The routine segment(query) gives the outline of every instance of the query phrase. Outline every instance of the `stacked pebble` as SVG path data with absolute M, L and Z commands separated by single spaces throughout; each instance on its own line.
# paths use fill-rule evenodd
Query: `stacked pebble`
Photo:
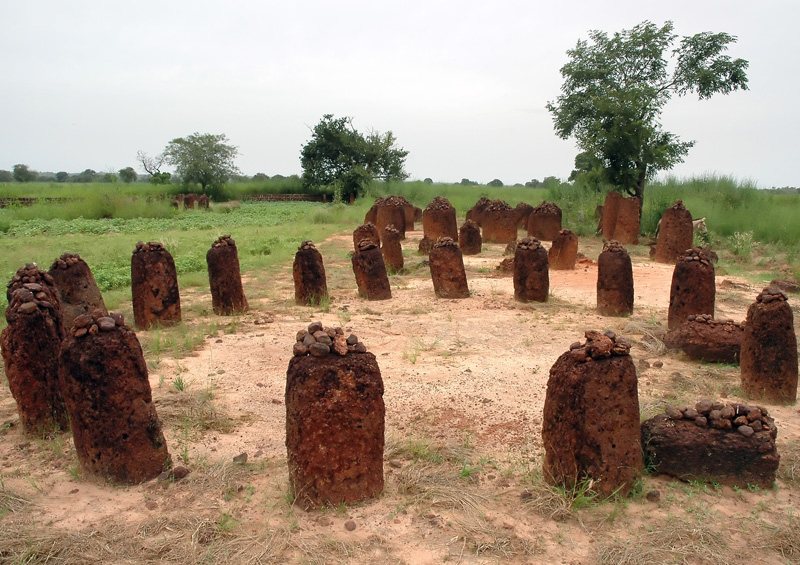
M 542 248 L 541 242 L 536 238 L 532 237 L 526 237 L 519 241 L 514 249 L 515 253 L 517 249 L 528 250 L 537 250 Z
M 778 287 L 774 286 L 771 286 L 766 288 L 757 296 L 756 301 L 760 303 L 764 303 L 766 304 L 778 300 L 787 301 L 788 297 L 786 293 Z
M 446 247 L 458 247 L 457 243 L 453 239 L 449 237 L 443 236 L 445 237 L 439 237 L 433 247 L 435 248 Z
M 125 322 L 123 314 L 111 312 L 106 316 L 103 312 L 97 310 L 92 315 L 88 314 L 81 315 L 75 318 L 73 327 L 71 330 L 75 338 L 80 338 L 89 335 L 94 335 L 101 331 L 106 332 L 114 330 L 118 326 L 124 326 Z
M 506 202 L 498 199 L 499 200 L 493 200 L 486 206 L 485 210 L 489 212 L 502 211 L 509 211 L 514 209 Z
M 699 427 L 708 427 L 735 432 L 747 437 L 761 431 L 769 431 L 771 438 L 777 438 L 777 427 L 765 408 L 757 406 L 734 403 L 729 405 L 707 399 L 699 399 L 694 407 L 666 405 L 665 414 L 673 420 L 691 419 Z
M 588 361 L 596 359 L 608 358 L 612 356 L 622 356 L 629 355 L 631 345 L 630 341 L 623 337 L 618 337 L 613 331 L 609 330 L 602 333 L 595 330 L 590 330 L 585 332 L 585 336 L 587 340 L 584 344 L 577 342 L 571 344 L 569 353 L 571 357 L 578 361 Z
M 533 208 L 532 212 L 538 215 L 547 214 L 551 214 L 556 215 L 561 213 L 560 208 L 554 203 L 544 201 L 537 206 Z
M 626 250 L 617 240 L 611 240 L 604 243 L 603 252 L 609 251 L 615 253 L 627 252 Z
M 213 248 L 226 247 L 234 247 L 236 246 L 235 242 L 230 235 L 221 235 L 212 245 Z
M 7 296 L 9 303 L 9 308 L 16 308 L 18 312 L 25 314 L 31 314 L 39 307 L 54 310 L 60 308 L 60 302 L 58 297 L 55 293 L 54 281 L 51 275 L 39 269 L 36 263 L 28 263 L 13 276 L 7 286 Z
M 738 326 L 744 325 L 735 322 L 729 319 L 716 319 L 712 316 L 707 314 L 690 314 L 687 318 L 687 322 L 692 322 L 703 323 L 726 327 L 730 327 L 731 331 L 736 330 Z
M 693 247 L 680 254 L 679 261 L 698 261 L 705 265 L 711 265 L 711 258 L 709 254 L 710 249 L 701 247 Z
M 366 353 L 367 349 L 364 343 L 359 341 L 353 333 L 345 338 L 343 328 L 324 328 L 321 322 L 313 322 L 304 330 L 299 331 L 296 336 L 296 342 L 293 347 L 293 356 L 302 356 L 309 355 L 320 357 L 333 353 L 344 356 L 349 352 Z
M 306 251 L 310 249 L 316 250 L 315 244 L 311 240 L 307 240 L 302 242 L 300 246 L 298 247 L 298 251 Z M 230 237 L 228 236 L 222 236 L 225 237 Z
M 358 244 L 359 251 L 364 251 L 378 247 L 378 245 L 370 239 L 362 239 Z
M 146 243 L 139 241 L 136 246 L 134 253 L 154 251 L 159 251 L 164 249 L 164 245 L 160 242 L 152 242 Z
M 453 207 L 447 198 L 440 196 L 436 196 L 428 205 L 425 209 L 426 211 L 441 210 L 448 210 L 453 209 Z
M 79 255 L 70 253 L 64 253 L 57 259 L 56 259 L 51 267 L 51 271 L 53 269 L 65 270 L 71 266 L 83 261 Z

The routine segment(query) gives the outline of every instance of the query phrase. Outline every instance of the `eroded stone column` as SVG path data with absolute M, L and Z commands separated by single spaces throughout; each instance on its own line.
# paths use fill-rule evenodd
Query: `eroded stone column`
M 382 236 L 382 245 L 381 250 L 385 265 L 388 270 L 394 273 L 398 273 L 404 270 L 404 261 L 400 234 L 392 225 L 385 227 Z
M 558 234 L 562 227 L 562 211 L 556 204 L 543 201 L 540 205 L 536 206 L 531 212 L 528 217 L 527 233 L 529 237 L 536 238 L 543 241 L 552 241 Z
M 359 295 L 369 300 L 385 300 L 391 298 L 391 288 L 380 248 L 370 240 L 362 240 L 359 244 L 359 250 L 352 256 L 352 265 L 358 288 Z
M 249 306 L 243 290 L 237 248 L 235 242 L 230 235 L 223 235 L 215 241 L 206 256 L 212 300 L 212 310 L 218 315 L 229 315 L 246 312 Z
M 632 263 L 628 253 L 617 241 L 613 240 L 606 243 L 598 259 L 597 302 L 597 307 L 600 314 L 608 316 L 624 316 L 632 314 L 634 302 L 634 282 L 632 270 Z
M 692 247 L 693 238 L 692 214 L 686 209 L 681 200 L 678 200 L 664 212 L 660 224 L 654 258 L 657 263 L 676 264 L 681 254 Z
M 481 224 L 483 240 L 488 243 L 492 243 L 507 244 L 517 239 L 517 225 L 519 218 L 519 212 L 502 200 L 493 200 L 484 210 Z
M 538 239 L 527 237 L 518 242 L 514 256 L 514 273 L 513 278 L 515 299 L 522 302 L 528 302 L 532 301 L 543 302 L 547 301 L 549 290 L 549 279 L 547 250 L 543 247 Z
M 299 305 L 318 305 L 324 300 L 328 298 L 327 279 L 322 256 L 311 241 L 304 241 L 296 252 L 293 267 L 293 276 L 295 291 L 295 302 Z
M 679 259 L 674 269 L 671 287 L 668 317 L 668 326 L 670 330 L 677 328 L 688 319 L 689 314 L 706 314 L 714 317 L 715 295 L 715 272 L 714 267 L 704 249 L 696 247 L 686 251 Z
M 142 243 L 138 242 L 132 256 L 131 265 L 132 293 L 135 328 L 145 330 L 158 323 L 165 327 L 181 322 L 181 311 L 179 291 L 174 260 L 168 250 L 159 242 Z
M 578 237 L 570 230 L 566 229 L 559 232 L 558 236 L 554 239 L 551 247 L 548 253 L 549 268 L 556 270 L 574 270 L 577 259 L 578 247 Z
M 457 244 L 451 239 L 447 237 L 441 237 L 437 241 L 430 253 L 429 258 L 431 275 L 436 296 L 440 298 L 468 298 L 469 294 L 462 253 Z
M 482 239 L 480 227 L 472 220 L 466 220 L 459 231 L 459 236 L 458 240 L 460 249 L 464 255 L 476 255 L 481 253 L 482 247 Z
M 437 195 L 428 205 L 423 212 L 422 220 L 424 236 L 435 242 L 441 237 L 448 237 L 457 242 L 458 236 L 458 231 L 455 208 L 451 204 L 446 198 Z
M 76 316 L 83 314 L 90 314 L 99 309 L 103 314 L 107 313 L 103 298 L 93 275 L 88 265 L 78 254 L 64 253 L 51 266 L 49 272 L 58 288 L 61 299 L 61 312 L 63 324 L 66 328 L 71 327 Z

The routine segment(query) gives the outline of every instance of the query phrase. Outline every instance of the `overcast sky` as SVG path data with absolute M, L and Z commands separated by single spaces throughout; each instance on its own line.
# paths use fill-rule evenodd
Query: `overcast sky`
M 749 60 L 749 89 L 699 102 L 696 98 L 673 99 L 662 116 L 665 129 L 697 144 L 673 173 L 682 177 L 709 173 L 753 180 L 761 187 L 800 186 L 798 158 L 800 53 L 797 43 L 800 1 L 676 0 L 670 2 L 567 0 L 553 2 L 444 0 L 368 1 L 138 1 L 134 2 L 34 0 L 3 3 L 0 60 L 3 76 L 0 96 L 0 170 L 21 162 L 36 170 L 78 172 L 88 168 L 103 172 L 136 165 L 136 151 L 158 154 L 171 139 L 194 133 L 224 133 L 241 151 L 236 163 L 245 174 L 300 174 L 299 152 L 322 115 L 352 116 L 358 130 L 394 131 L 400 145 L 409 151 L 406 167 L 412 178 L 454 183 L 465 177 L 483 183 L 498 178 L 508 185 L 551 175 L 566 179 L 573 167 L 576 145 L 557 138 L 545 104 L 559 96 L 566 53 L 593 28 L 613 33 L 648 20 L 660 25 L 672 19 L 677 35 L 725 31 L 739 38 L 727 53 Z

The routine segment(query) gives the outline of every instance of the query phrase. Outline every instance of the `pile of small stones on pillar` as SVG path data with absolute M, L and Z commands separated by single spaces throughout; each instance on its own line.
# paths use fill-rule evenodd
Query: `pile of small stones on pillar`
M 483 216 L 487 207 L 493 202 L 487 198 L 482 196 L 471 209 L 467 211 L 466 216 L 466 220 L 472 220 L 481 227 L 483 220 Z
M 740 360 L 742 390 L 748 397 L 781 404 L 792 404 L 797 400 L 798 370 L 797 340 L 794 327 L 792 310 L 788 303 L 788 297 L 783 291 L 775 287 L 768 287 L 762 291 L 748 309 L 742 340 Z
M 731 486 L 757 485 L 763 488 L 772 488 L 780 458 L 775 445 L 778 430 L 766 409 L 760 406 L 732 403 L 725 404 L 707 399 L 699 399 L 694 407 L 682 406 L 667 406 L 664 413 L 643 422 L 641 426 L 642 443 L 648 465 L 658 472 L 686 480 L 714 481 Z
M 692 247 L 693 239 L 693 229 L 691 213 L 686 209 L 681 200 L 678 200 L 663 213 L 662 217 L 654 255 L 655 262 L 670 264 L 674 264 L 680 259 L 680 255 L 686 250 Z
M 629 355 L 631 345 L 629 341 L 611 332 L 586 331 L 586 343 L 577 342 L 571 345 L 569 351 L 561 355 L 550 370 L 544 407 L 542 435 L 545 449 L 543 472 L 548 483 L 572 489 L 581 480 L 593 480 L 592 489 L 603 496 L 609 496 L 615 493 L 625 494 L 634 486 L 635 480 L 643 467 L 640 440 L 640 424 L 637 377 L 634 364 Z
M 98 309 L 107 312 L 101 292 L 89 267 L 79 255 L 70 253 L 63 253 L 51 266 L 49 272 L 58 288 L 61 299 L 61 310 L 62 320 L 65 327 L 71 327 L 73 320 L 79 315 L 93 312 Z
M 525 237 L 517 245 L 513 261 L 513 275 L 514 295 L 516 300 L 522 302 L 547 302 L 549 290 L 548 253 L 537 238 Z
M 464 255 L 476 255 L 481 253 L 482 247 L 482 241 L 481 230 L 477 223 L 472 220 L 466 220 L 459 231 L 458 244 Z
M 69 429 L 69 422 L 58 382 L 58 353 L 64 336 L 58 291 L 52 277 L 33 263 L 29 263 L 13 276 L 7 287 L 8 306 L 5 315 L 8 324 L 0 336 L 0 342 L 9 388 L 16 402 L 24 433 L 33 437 L 42 437 L 54 431 Z
M 507 203 L 501 200 L 493 200 L 484 208 L 481 225 L 483 241 L 490 243 L 506 244 L 517 239 L 517 234 L 518 212 Z
M 155 478 L 172 465 L 161 425 L 153 403 L 145 359 L 135 332 L 126 326 L 122 315 L 114 313 L 103 315 L 96 314 L 77 317 L 62 346 L 59 361 L 59 377 L 63 396 L 70 419 L 77 456 L 84 473 L 118 483 L 136 484 Z
M 230 235 L 223 235 L 213 243 L 206 256 L 212 300 L 212 309 L 216 315 L 229 315 L 246 312 L 249 306 L 243 290 L 237 248 L 235 242 Z
M 358 246 L 359 242 L 366 239 L 370 240 L 378 246 L 381 242 L 380 235 L 374 223 L 370 222 L 366 222 L 354 230 L 353 235 L 354 250 L 358 252 Z
M 716 288 L 714 267 L 705 249 L 697 247 L 683 251 L 675 267 L 672 278 L 668 316 L 668 329 L 675 329 L 685 322 L 690 314 L 707 314 L 713 317 L 714 313 Z
M 401 239 L 405 239 L 406 224 L 405 223 L 405 208 L 408 201 L 396 196 L 389 196 L 381 201 L 377 208 L 374 222 L 380 235 L 386 226 L 393 225 L 401 235 Z
M 739 364 L 741 345 L 744 332 L 744 325 L 730 320 L 717 320 L 707 314 L 693 314 L 688 316 L 687 320 L 676 329 L 668 331 L 664 339 L 664 344 L 671 349 L 680 349 L 691 359 L 714 363 Z
M 571 230 L 565 229 L 560 231 L 554 240 L 548 254 L 549 268 L 555 270 L 574 270 L 577 261 L 578 245 L 578 237 Z
M 429 257 L 429 264 L 435 295 L 440 298 L 460 299 L 469 297 L 469 292 L 463 260 L 463 255 L 457 244 L 450 237 L 440 237 L 431 251 Z
M 458 229 L 455 209 L 447 198 L 440 196 L 436 196 L 428 205 L 423 212 L 422 220 L 424 237 L 435 242 L 441 237 L 448 237 L 454 240 L 458 240 Z
M 299 305 L 317 305 L 328 297 L 327 280 L 322 256 L 311 240 L 305 240 L 299 247 L 295 255 L 293 266 L 293 276 L 295 292 L 295 302 Z
M 378 496 L 384 487 L 383 463 L 385 418 L 382 377 L 375 357 L 354 334 L 346 336 L 342 328 L 326 328 L 318 321 L 297 333 L 292 358 L 288 367 L 285 397 L 286 413 L 286 442 L 290 482 L 297 501 L 304 508 L 350 503 Z
M 391 272 L 396 273 L 402 272 L 404 268 L 404 259 L 402 251 L 401 237 L 399 231 L 395 229 L 393 225 L 389 225 L 384 228 L 382 236 L 382 243 L 381 250 L 386 268 Z
M 634 300 L 634 284 L 631 259 L 626 249 L 615 240 L 611 240 L 604 244 L 603 250 L 598 258 L 597 305 L 599 313 L 606 316 L 624 316 L 629 315 L 633 312 Z
M 529 237 L 533 237 L 543 241 L 552 241 L 558 234 L 562 228 L 562 210 L 555 204 L 544 201 L 534 208 L 528 216 L 527 233 Z
M 134 318 L 136 328 L 145 330 L 156 324 L 168 326 L 181 322 L 181 309 L 178 283 L 174 259 L 167 249 L 159 242 L 144 243 L 140 241 L 133 252 L 131 263 L 131 281 Z
M 359 243 L 358 250 L 352 255 L 352 264 L 359 295 L 369 300 L 385 300 L 391 298 L 391 289 L 384 261 L 380 248 L 371 240 L 363 240 Z

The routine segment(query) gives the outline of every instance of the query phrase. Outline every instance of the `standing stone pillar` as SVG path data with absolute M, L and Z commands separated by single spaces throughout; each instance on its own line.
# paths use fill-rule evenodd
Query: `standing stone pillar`
M 570 489 L 583 480 L 592 480 L 591 489 L 604 497 L 617 493 L 626 494 L 632 487 L 643 466 L 640 439 L 640 420 L 637 378 L 634 364 L 629 355 L 630 343 L 611 332 L 586 331 L 586 343 L 575 342 L 568 352 L 560 356 L 550 371 L 543 414 L 542 437 L 545 449 L 543 472 L 546 480 L 552 484 Z
M 617 241 L 613 240 L 606 243 L 598 259 L 597 302 L 597 307 L 600 314 L 607 316 L 624 316 L 632 314 L 634 301 L 634 282 L 632 270 L 632 263 L 628 253 Z
M 615 236 L 615 232 L 620 204 L 623 199 L 621 193 L 614 191 L 610 191 L 606 196 L 602 211 L 601 223 L 603 239 L 608 240 L 616 240 Z
M 304 241 L 296 253 L 293 265 L 293 276 L 295 291 L 295 302 L 299 305 L 318 305 L 328 297 L 326 274 L 322 256 L 311 241 Z
M 681 256 L 674 269 L 671 287 L 668 317 L 668 326 L 670 330 L 677 328 L 688 319 L 690 314 L 707 314 L 714 317 L 715 293 L 715 274 L 714 267 L 704 249 L 698 246 L 687 251 Z
M 797 344 L 793 321 L 793 312 L 788 304 L 786 293 L 775 287 L 769 287 L 761 292 L 748 310 L 741 347 L 740 360 L 742 389 L 748 396 L 779 404 L 792 404 L 797 400 L 798 367 Z
M 466 216 L 466 220 L 473 220 L 478 226 L 482 225 L 484 215 L 487 207 L 491 204 L 491 200 L 483 196 L 482 196 L 471 209 L 467 211 Z
M 518 212 L 505 202 L 501 200 L 494 200 L 484 210 L 481 227 L 482 227 L 482 239 L 488 243 L 506 244 L 517 240 L 517 232 Z
M 297 501 L 305 508 L 351 503 L 378 496 L 384 487 L 383 465 L 385 418 L 382 377 L 375 357 L 353 334 L 346 338 L 340 328 L 323 328 L 321 323 L 315 322 L 299 333 L 288 368 L 285 394 L 286 416 L 286 443 L 290 483 Z
M 562 211 L 556 204 L 543 201 L 540 205 L 536 206 L 531 212 L 528 217 L 527 233 L 529 237 L 536 238 L 543 241 L 552 241 L 558 234 L 562 227 Z
M 5 314 L 8 324 L 0 336 L 6 376 L 11 393 L 16 402 L 24 434 L 34 437 L 42 437 L 54 431 L 69 429 L 69 423 L 58 381 L 58 352 L 64 335 L 58 292 L 51 276 L 31 263 L 17 271 L 8 286 L 9 302 Z
M 165 326 L 173 325 L 181 321 L 180 297 L 174 260 L 169 252 L 160 242 L 152 242 L 148 243 L 138 242 L 132 256 L 131 265 L 132 296 L 135 327 L 144 331 L 157 323 Z
M 375 224 L 380 235 L 384 228 L 389 225 L 393 225 L 401 235 L 401 239 L 405 239 L 405 215 L 403 202 L 397 199 L 397 197 L 391 196 L 382 201 L 382 203 L 377 207 Z
M 212 300 L 212 309 L 216 315 L 231 315 L 247 311 L 249 306 L 243 290 L 237 248 L 234 240 L 228 235 L 223 235 L 215 241 L 206 256 Z
M 424 236 L 436 243 L 439 237 L 448 237 L 454 240 L 458 240 L 458 230 L 455 209 L 447 199 L 437 195 L 428 205 L 423 212 L 422 220 Z
M 71 423 L 76 451 L 82 469 L 86 474 L 119 483 L 136 484 L 152 479 L 172 465 L 166 443 L 152 398 L 146 365 L 141 347 L 134 331 L 125 326 L 121 314 L 105 316 L 80 315 L 64 341 L 60 356 L 59 378 Z
M 388 270 L 394 273 L 403 272 L 404 263 L 400 233 L 391 225 L 384 228 L 382 236 L 382 245 L 381 250 L 385 265 Z
M 678 200 L 665 211 L 661 219 L 654 258 L 657 263 L 676 264 L 681 254 L 692 247 L 693 239 L 693 229 L 691 213 L 686 209 L 681 200 Z
M 533 210 L 533 206 L 527 203 L 519 202 L 514 209 L 517 217 L 517 227 L 521 229 L 527 230 L 527 226 L 528 220 L 530 214 Z
M 74 320 L 78 315 L 92 313 L 98 309 L 103 313 L 107 313 L 103 298 L 91 270 L 84 260 L 78 254 L 64 253 L 51 266 L 49 272 L 58 288 L 61 299 L 61 309 L 62 321 L 65 328 L 71 327 Z
M 538 239 L 527 237 L 521 240 L 517 246 L 514 257 L 514 272 L 513 279 L 515 300 L 522 302 L 528 302 L 532 301 L 547 302 L 549 287 L 548 257 L 547 252 Z
M 458 244 L 464 255 L 476 255 L 481 253 L 482 247 L 482 240 L 480 228 L 473 220 L 466 220 L 460 229 L 459 232 Z
M 381 206 L 385 199 L 383 198 L 377 198 L 373 204 L 370 208 L 365 215 L 364 224 L 371 223 L 376 225 L 377 217 L 377 209 Z
M 374 223 L 370 222 L 366 222 L 354 230 L 353 235 L 354 250 L 358 252 L 358 246 L 359 242 L 367 238 L 377 245 L 380 245 L 381 241 L 380 235 Z
M 638 197 L 627 197 L 619 200 L 615 224 L 613 231 L 613 238 L 623 245 L 632 244 L 638 244 L 638 239 L 640 231 L 640 201 Z M 609 236 L 605 239 L 611 239 Z
M 578 237 L 570 230 L 566 229 L 560 231 L 558 235 L 553 241 L 552 245 L 548 253 L 549 268 L 556 270 L 574 270 L 577 259 L 578 245 Z
M 429 254 L 430 271 L 436 296 L 440 298 L 450 298 L 457 299 L 470 297 L 463 260 L 462 252 L 454 241 L 447 237 L 440 237 Z
M 391 288 L 380 248 L 370 240 L 362 240 L 359 244 L 359 250 L 352 256 L 352 264 L 359 294 L 369 300 L 385 300 L 391 298 Z

